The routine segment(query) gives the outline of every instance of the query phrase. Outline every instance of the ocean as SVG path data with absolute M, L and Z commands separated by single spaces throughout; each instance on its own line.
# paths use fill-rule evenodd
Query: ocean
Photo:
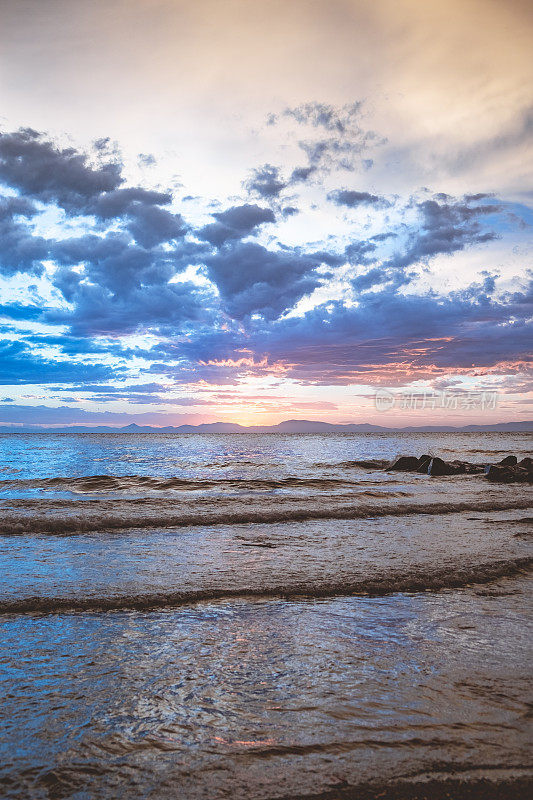
M 381 464 L 398 456 L 428 454 L 487 465 L 513 453 L 521 458 L 531 454 L 531 435 L 514 433 L 224 434 L 42 434 L 0 434 L 0 689 L 3 700 L 0 724 L 0 796 L 11 799 L 71 798 L 75 800 L 166 798 L 261 800 L 342 794 L 366 785 L 416 785 L 449 779 L 530 786 L 531 613 L 530 584 L 533 488 L 526 484 L 494 484 L 478 474 L 443 477 L 388 471 Z

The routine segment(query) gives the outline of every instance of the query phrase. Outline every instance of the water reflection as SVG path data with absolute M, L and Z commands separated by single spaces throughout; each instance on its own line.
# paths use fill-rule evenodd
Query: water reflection
M 420 575 L 422 581 L 436 571 L 449 570 L 452 577 L 469 566 L 522 557 L 531 554 L 527 534 L 530 526 L 522 511 L 489 512 L 465 521 L 465 514 L 448 514 L 446 518 L 446 537 L 434 534 L 442 528 L 442 517 L 429 515 L 400 517 L 396 519 L 324 520 L 278 525 L 243 525 L 121 532 L 114 535 L 88 534 L 73 536 L 28 536 L 0 537 L 0 573 L 2 577 L 0 601 L 21 597 L 69 598 L 132 596 L 139 597 L 155 592 L 164 593 L 209 590 L 265 592 L 273 587 L 290 592 L 310 592 L 323 585 L 338 586 L 337 593 L 357 581 L 393 580 L 395 575 Z
M 191 797 L 219 798 L 231 789 L 232 797 L 267 797 L 279 794 L 280 786 L 293 791 L 316 791 L 338 777 L 351 782 L 451 759 L 464 766 L 518 762 L 528 745 L 521 719 L 526 710 L 527 670 L 526 606 L 523 593 L 508 594 L 504 583 L 495 613 L 494 598 L 471 591 L 380 599 L 349 598 L 318 602 L 228 602 L 166 612 L 5 618 L 1 623 L 4 646 L 0 664 L 5 719 L 0 740 L 3 784 L 11 797 L 71 796 L 74 789 L 93 797 L 115 797 L 118 785 L 131 799 L 157 791 L 157 797 L 174 797 L 178 789 Z M 305 778 L 300 767 L 305 755 Z

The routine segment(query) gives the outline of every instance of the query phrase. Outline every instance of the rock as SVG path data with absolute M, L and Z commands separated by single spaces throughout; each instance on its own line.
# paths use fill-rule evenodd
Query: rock
M 518 462 L 518 461 L 517 457 L 513 455 L 509 455 L 503 459 L 499 462 L 498 462 L 497 466 L 507 467 L 512 466 L 516 466 Z
M 501 483 L 524 482 L 533 482 L 533 473 L 529 472 L 527 468 L 518 465 L 504 466 L 500 464 L 488 466 L 486 472 L 486 476 L 488 480 Z
M 406 471 L 414 471 L 418 469 L 420 461 L 419 458 L 412 456 L 402 456 L 387 468 L 391 470 Z
M 464 462 L 457 460 L 453 460 L 455 461 L 449 462 L 449 466 L 455 470 L 452 474 L 465 474 L 469 471 L 469 467 L 474 466 L 467 463 L 468 462 Z
M 469 469 L 468 472 L 472 474 L 479 474 L 484 472 L 484 466 L 480 464 L 471 464 Z
M 533 472 L 523 467 L 516 466 L 513 470 L 517 480 L 521 482 L 528 482 L 533 483 Z
M 477 464 L 458 460 L 454 460 L 449 464 L 457 469 L 457 474 L 479 474 L 485 472 L 485 466 L 482 464 Z
M 507 467 L 499 465 L 490 465 L 485 469 L 486 477 L 489 481 L 500 482 L 512 482 L 512 474 L 511 470 Z
M 341 466 L 355 466 L 367 469 L 383 469 L 387 467 L 389 463 L 389 460 L 378 459 L 373 460 L 359 460 L 344 462 L 342 462 Z
M 411 472 L 426 473 L 434 477 L 467 474 L 477 474 L 485 472 L 487 478 L 492 481 L 505 483 L 518 482 L 533 482 L 533 458 L 527 456 L 519 464 L 515 455 L 509 455 L 497 464 L 487 465 L 475 464 L 457 459 L 447 462 L 440 458 L 425 454 L 419 457 L 411 456 L 401 456 L 385 468 L 390 470 Z M 353 462 L 360 464 L 372 463 L 370 462 Z M 378 462 L 374 462 L 375 467 Z
M 431 462 L 432 458 L 430 455 L 422 455 L 419 459 L 419 465 L 416 471 L 419 473 L 425 473 L 427 474 L 429 466 Z
M 436 457 L 431 460 L 428 469 L 428 474 L 432 476 L 445 476 L 449 475 L 458 474 L 458 470 L 456 466 L 448 463 L 437 457 Z

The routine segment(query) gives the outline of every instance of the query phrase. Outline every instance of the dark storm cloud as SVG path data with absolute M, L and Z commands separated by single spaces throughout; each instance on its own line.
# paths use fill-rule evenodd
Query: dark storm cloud
M 265 208 L 252 204 L 231 207 L 224 212 L 214 213 L 213 216 L 217 222 L 204 226 L 196 235 L 218 247 L 230 240 L 241 239 L 255 232 L 260 225 L 275 222 L 275 216 L 271 209 Z

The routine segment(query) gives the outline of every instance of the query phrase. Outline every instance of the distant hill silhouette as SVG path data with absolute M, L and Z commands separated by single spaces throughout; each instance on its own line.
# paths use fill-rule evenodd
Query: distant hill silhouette
M 86 426 L 80 425 L 56 427 L 23 425 L 25 426 L 4 425 L 0 426 L 0 432 L 17 433 L 40 432 L 63 433 L 188 433 L 194 434 L 203 433 L 282 433 L 295 434 L 318 433 L 351 433 L 408 431 L 415 432 L 533 432 L 533 421 L 507 422 L 483 425 L 451 426 L 429 426 L 419 425 L 400 428 L 392 428 L 364 423 L 356 423 L 338 424 L 319 421 L 299 420 L 286 420 L 276 425 L 264 426 L 244 426 L 234 423 L 223 422 L 205 423 L 197 425 L 187 425 L 159 427 L 151 426 L 140 426 L 134 423 L 122 427 L 106 426 Z

